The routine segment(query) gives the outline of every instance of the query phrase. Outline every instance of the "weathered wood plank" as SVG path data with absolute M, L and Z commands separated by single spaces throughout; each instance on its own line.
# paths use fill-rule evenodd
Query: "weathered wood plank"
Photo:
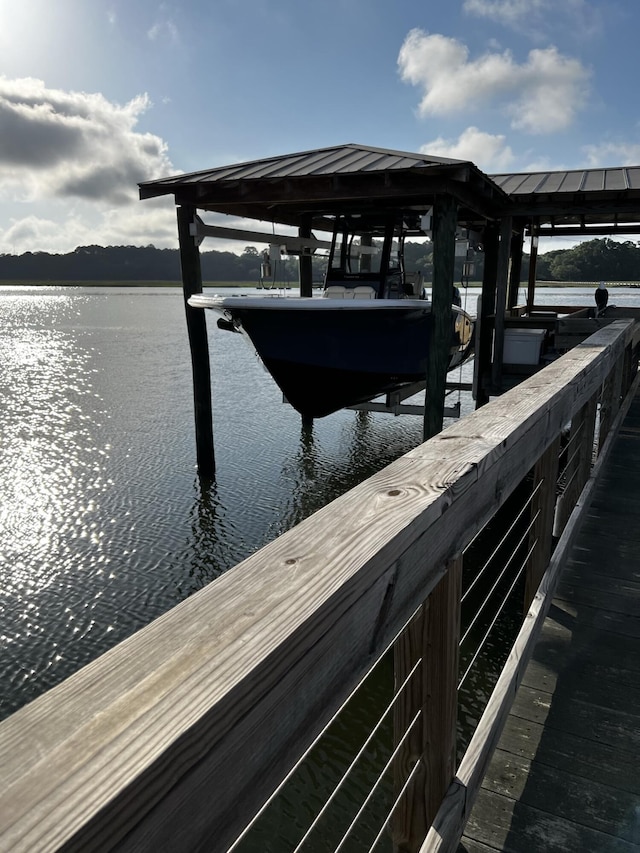
M 605 591 L 597 591 L 584 586 L 580 583 L 572 584 L 568 580 L 563 582 L 561 589 L 558 590 L 558 597 L 563 600 L 582 605 L 599 606 L 609 611 L 623 615 L 633 615 L 630 611 L 630 601 L 623 596 L 609 593 Z
M 599 606 L 580 604 L 579 606 L 561 598 L 560 593 L 563 586 L 560 582 L 549 616 L 562 623 L 569 624 L 575 624 L 578 611 L 580 616 L 580 625 L 584 630 L 597 629 L 619 634 L 632 638 L 640 638 L 640 617 L 633 614 L 613 612 L 609 610 L 604 610 Z
M 483 783 L 484 789 L 551 815 L 557 815 L 568 821 L 633 842 L 637 840 L 637 827 L 631 817 L 635 815 L 637 796 L 630 792 L 605 784 L 601 781 L 587 779 L 568 771 L 549 766 L 540 760 L 531 761 L 518 757 L 499 748 L 495 753 L 488 772 Z
M 638 542 L 640 541 L 640 530 L 630 530 L 628 537 L 625 529 L 623 538 L 621 533 L 627 520 L 625 516 L 619 519 L 621 525 L 611 526 L 602 523 L 599 516 L 594 530 L 585 529 L 582 534 L 580 547 L 575 549 L 575 566 L 590 553 L 598 553 L 603 560 L 602 566 L 596 568 L 593 573 L 594 577 L 611 576 L 625 578 L 633 582 L 640 580 L 640 574 L 637 568 Z
M 481 825 L 472 817 L 467 828 L 468 836 L 506 853 L 532 853 L 537 850 L 551 853 L 575 853 L 579 851 L 597 851 L 601 853 L 637 853 L 637 844 L 568 821 L 538 809 L 520 804 L 504 796 L 483 790 L 479 794 L 478 803 L 482 811 L 483 819 Z M 466 835 L 463 844 L 467 841 Z
M 545 635 L 545 642 L 540 644 L 536 650 L 536 659 L 542 663 L 553 667 L 558 656 L 562 654 L 589 655 L 594 663 L 603 663 L 615 659 L 622 668 L 635 672 L 640 672 L 640 663 L 637 659 L 637 654 L 625 635 L 603 630 L 596 632 L 584 627 L 581 623 L 561 625 L 549 619 L 544 627 Z M 597 642 L 593 641 L 597 636 Z
M 554 655 L 555 664 L 553 668 L 534 659 L 530 660 L 521 684 L 535 692 L 553 694 L 560 682 L 563 693 L 568 691 L 579 701 L 595 704 L 601 707 L 623 712 L 629 707 L 640 707 L 640 686 L 637 682 L 637 672 L 618 665 L 615 659 L 608 665 L 602 662 L 593 663 L 588 654 L 576 655 L 570 647 Z M 544 643 L 544 632 L 539 642 Z
M 617 749 L 634 751 L 636 755 L 640 754 L 640 715 L 604 707 L 572 697 L 563 698 L 562 710 L 558 712 L 551 695 L 521 685 L 512 707 L 512 714 L 559 731 L 570 730 L 580 730 L 584 737 L 591 740 L 598 740 Z
M 622 557 L 609 553 L 606 548 L 594 548 L 592 557 L 596 560 L 601 559 L 606 562 L 600 566 L 600 571 L 592 571 L 587 574 L 587 569 L 590 564 L 586 562 L 586 557 L 580 556 L 575 557 L 567 563 L 566 570 L 563 574 L 563 581 L 570 585 L 580 583 L 582 587 L 595 593 L 606 593 L 612 596 L 620 596 L 624 601 L 620 603 L 622 607 L 626 599 L 626 613 L 638 612 L 640 605 L 640 576 L 630 557 Z M 606 561 L 611 560 L 611 570 L 607 573 Z
M 474 839 L 464 838 L 459 845 L 457 853 L 494 853 L 498 848 L 479 842 Z
M 510 715 L 505 725 L 499 747 L 512 754 L 530 760 L 540 756 L 544 748 L 543 761 L 550 767 L 608 785 L 640 796 L 640 777 L 637 772 L 637 758 L 629 753 L 621 753 L 610 745 L 582 737 L 574 732 L 547 729 L 541 724 Z

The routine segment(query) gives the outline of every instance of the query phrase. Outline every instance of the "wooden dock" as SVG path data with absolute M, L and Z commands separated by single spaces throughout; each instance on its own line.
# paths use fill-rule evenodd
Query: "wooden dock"
M 640 588 L 640 398 L 636 394 L 596 487 L 590 509 L 560 580 L 554 599 L 463 836 L 459 851 L 467 853 L 554 851 L 617 853 L 640 850 Z
M 330 844 L 321 836 L 322 850 L 375 849 L 355 841 L 362 815 L 385 779 L 393 788 L 392 802 L 375 809 L 374 831 L 408 853 L 453 853 L 458 847 L 478 794 L 482 797 L 467 829 L 467 850 L 587 851 L 640 849 L 631 840 L 636 818 L 637 664 L 632 643 L 640 618 L 624 615 L 634 592 L 632 576 L 640 446 L 637 442 L 640 323 L 618 319 L 521 384 L 393 462 L 2 722 L 0 729 L 0 851 L 161 851 L 226 853 L 391 648 L 394 654 L 393 698 L 375 724 L 370 720 L 360 733 L 370 739 L 393 715 L 393 751 L 346 826 L 325 814 L 341 838 Z M 456 722 L 460 679 L 461 620 L 465 553 L 480 537 L 503 542 L 484 564 L 486 587 L 474 608 L 495 626 L 510 599 L 524 615 L 505 663 L 457 768 Z M 593 498 L 592 519 L 567 571 L 561 594 L 556 584 Z M 595 560 L 590 587 L 580 576 L 590 544 Z M 568 706 L 570 734 L 564 736 L 555 721 Z M 472 651 L 477 659 L 491 633 L 483 627 Z M 552 817 L 546 802 L 568 805 L 564 814 Z M 533 664 L 527 669 L 547 615 L 547 628 Z M 519 724 L 523 737 L 519 747 L 507 747 Z M 529 814 L 546 817 L 537 829 L 528 829 Z M 340 781 L 313 821 L 331 806 Z M 516 791 L 516 769 L 530 769 Z M 504 507 L 510 511 L 509 529 L 503 520 L 496 526 Z M 524 845 L 510 844 L 517 828 Z M 491 596 L 503 578 L 509 587 Z M 560 537 L 552 554 L 552 532 Z

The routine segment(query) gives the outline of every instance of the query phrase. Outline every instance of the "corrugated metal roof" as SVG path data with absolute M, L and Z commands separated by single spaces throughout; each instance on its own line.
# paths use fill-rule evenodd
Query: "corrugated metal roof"
M 468 164 L 466 161 L 348 143 L 343 145 L 229 165 L 188 174 L 177 175 L 162 179 L 141 183 L 139 187 L 164 186 L 233 181 L 248 181 L 256 179 L 272 179 L 311 176 L 327 176 L 337 174 L 351 174 L 359 172 L 392 171 L 420 168 Z
M 489 175 L 489 177 L 508 194 L 512 196 L 519 196 L 527 194 L 574 193 L 581 192 L 587 193 L 608 191 L 615 192 L 631 190 L 640 190 L 640 167 L 616 167 L 579 170 L 506 174 Z
M 448 195 L 458 200 L 461 220 L 494 217 L 502 205 L 509 203 L 506 195 L 470 161 L 349 143 L 341 145 L 223 166 L 192 173 L 176 175 L 139 184 L 141 199 L 173 194 L 176 204 L 190 204 L 199 209 L 241 217 L 265 220 L 300 226 L 311 215 L 314 227 L 327 224 L 326 217 L 357 212 L 380 217 L 405 210 L 412 211 L 433 205 L 438 195 Z
M 139 185 L 141 199 L 173 194 L 177 204 L 190 204 L 197 208 L 237 216 L 298 225 L 312 216 L 315 228 L 327 223 L 325 217 L 362 210 L 370 214 L 402 210 L 404 204 L 409 211 L 434 202 L 438 195 L 450 195 L 458 201 L 459 221 L 473 224 L 510 215 L 540 223 L 566 222 L 582 228 L 604 214 L 613 223 L 640 222 L 640 166 L 486 175 L 471 162 L 419 153 L 349 143 L 340 145 L 222 166 L 145 182 Z

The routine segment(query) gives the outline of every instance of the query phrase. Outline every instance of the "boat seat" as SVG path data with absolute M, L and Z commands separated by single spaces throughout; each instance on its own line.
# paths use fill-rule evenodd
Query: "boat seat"
M 376 292 L 375 288 L 369 285 L 357 285 L 353 290 L 353 299 L 376 299 Z
M 343 285 L 330 285 L 325 288 L 323 296 L 327 298 L 338 299 L 353 298 L 353 291 L 347 288 Z

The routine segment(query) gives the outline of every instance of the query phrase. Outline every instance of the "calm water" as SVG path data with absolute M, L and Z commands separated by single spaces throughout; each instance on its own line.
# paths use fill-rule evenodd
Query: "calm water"
M 40 288 L 0 288 L 0 693 L 0 719 L 14 711 L 207 583 L 294 524 L 421 441 L 422 418 L 341 412 L 316 422 L 311 433 L 302 431 L 298 414 L 282 403 L 280 393 L 244 340 L 209 326 L 212 365 L 217 481 L 204 489 L 196 475 L 189 357 L 182 296 L 178 289 Z M 591 289 L 543 292 L 546 303 L 592 304 Z M 640 306 L 640 290 L 613 290 L 609 302 Z M 468 310 L 475 311 L 476 292 L 469 295 Z M 472 410 L 472 401 L 463 396 L 463 413 Z M 461 378 L 471 378 L 468 365 Z

